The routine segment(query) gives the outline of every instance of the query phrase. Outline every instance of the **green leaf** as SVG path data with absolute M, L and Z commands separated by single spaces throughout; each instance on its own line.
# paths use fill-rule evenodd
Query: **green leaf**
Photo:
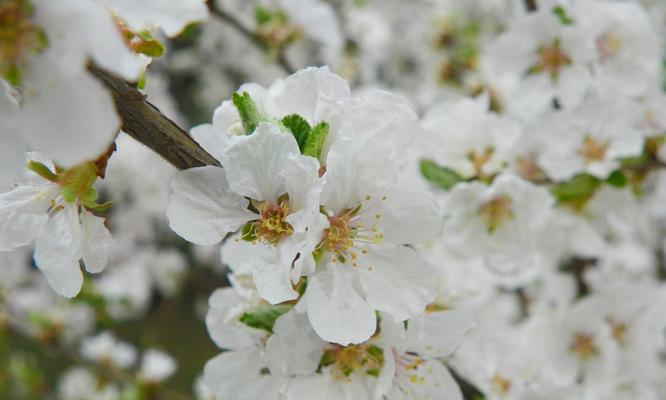
M 260 306 L 244 313 L 239 320 L 246 325 L 250 327 L 267 331 L 272 333 L 275 322 L 279 317 L 289 311 L 292 307 L 292 305 L 263 305 L 265 306 Z
M 314 157 L 318 159 L 321 155 L 321 154 L 325 140 L 329 131 L 329 124 L 326 122 L 320 122 L 312 128 L 309 135 L 306 140 L 304 148 L 302 152 L 303 155 L 310 156 Z
M 234 93 L 232 97 L 232 101 L 236 107 L 240 115 L 246 134 L 251 134 L 256 129 L 260 122 L 267 120 L 258 110 L 255 103 L 247 92 L 243 92 L 242 95 L 238 93 Z
M 300 149 L 301 153 L 303 153 L 307 140 L 310 134 L 312 129 L 308 122 L 304 118 L 297 114 L 292 114 L 282 118 L 281 122 L 285 127 L 289 129 L 296 140 Z
M 558 18 L 563 25 L 569 25 L 573 23 L 574 21 L 568 15 L 562 6 L 559 5 L 554 7 L 552 11 L 554 15 Z
M 622 188 L 625 187 L 628 182 L 627 178 L 621 170 L 617 170 L 610 174 L 606 181 L 608 184 L 618 188 Z
M 162 43 L 157 40 L 153 38 L 147 40 L 142 37 L 132 48 L 136 53 L 143 54 L 149 57 L 156 58 L 161 57 L 166 51 L 166 47 Z
M 426 180 L 446 191 L 450 190 L 454 185 L 464 180 L 459 174 L 451 169 L 442 166 L 431 160 L 423 159 L 420 163 L 420 169 L 421 173 Z
M 27 167 L 32 171 L 43 178 L 52 182 L 57 182 L 58 178 L 57 175 L 52 172 L 48 167 L 41 163 L 34 161 L 29 161 Z
M 582 174 L 576 176 L 570 180 L 556 185 L 552 190 L 553 194 L 559 202 L 568 202 L 572 201 L 585 200 L 590 198 L 600 186 L 601 182 L 599 179 L 587 174 Z

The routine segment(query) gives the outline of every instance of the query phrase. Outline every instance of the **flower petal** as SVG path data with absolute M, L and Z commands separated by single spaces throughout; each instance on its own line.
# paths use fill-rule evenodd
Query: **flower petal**
M 435 270 L 411 248 L 400 246 L 378 250 L 368 247 L 366 254 L 359 254 L 359 259 L 361 282 L 367 301 L 374 309 L 387 312 L 397 321 L 402 321 L 412 317 L 424 310 L 427 305 L 435 299 Z
M 280 174 L 287 159 L 290 155 L 301 154 L 293 135 L 282 133 L 276 126 L 265 123 L 261 123 L 251 135 L 242 137 L 229 146 L 223 154 L 220 161 L 225 169 L 231 189 L 237 193 L 255 200 L 275 202 L 280 195 L 286 193 L 286 188 L 284 180 Z
M 218 167 L 206 166 L 178 172 L 174 177 L 171 183 L 171 201 L 167 209 L 167 215 L 171 229 L 182 237 L 191 242 L 202 245 L 212 245 L 222 240 L 227 233 L 235 231 L 243 224 L 257 215 L 247 210 L 248 201 L 230 190 L 224 170 Z
M 110 233 L 104 224 L 104 219 L 96 216 L 84 209 L 81 215 L 81 223 L 83 239 L 83 259 L 86 270 L 91 273 L 98 273 L 104 270 L 107 265 L 111 248 L 113 244 L 113 240 Z
M 305 296 L 308 317 L 313 328 L 322 339 L 328 342 L 337 343 L 344 345 L 361 343 L 368 339 L 376 330 L 376 316 L 374 311 L 355 289 L 352 282 L 354 276 L 335 265 L 328 270 L 317 273 L 310 278 Z
M 36 264 L 43 273 L 51 287 L 60 295 L 71 298 L 78 294 L 83 282 L 83 278 L 79 263 L 81 256 L 81 229 L 76 208 L 68 205 L 62 210 L 53 215 L 37 239 L 34 256 Z

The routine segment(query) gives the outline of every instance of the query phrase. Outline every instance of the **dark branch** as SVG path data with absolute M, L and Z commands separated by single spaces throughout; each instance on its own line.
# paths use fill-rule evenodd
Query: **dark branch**
M 117 110 L 123 122 L 122 130 L 151 149 L 177 168 L 184 169 L 209 165 L 220 166 L 219 162 L 198 145 L 182 128 L 165 116 L 154 106 L 147 101 L 142 93 L 123 80 L 108 72 L 94 65 L 90 65 L 89 69 L 112 93 Z
M 527 10 L 531 12 L 535 11 L 538 9 L 537 0 L 525 0 L 525 5 Z

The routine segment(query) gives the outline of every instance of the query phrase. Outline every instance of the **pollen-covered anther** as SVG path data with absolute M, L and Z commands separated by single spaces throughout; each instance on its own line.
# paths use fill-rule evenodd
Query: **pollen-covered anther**
M 255 234 L 257 239 L 273 245 L 277 244 L 282 238 L 289 236 L 293 233 L 293 228 L 286 220 L 290 210 L 289 202 L 288 198 L 278 199 L 278 204 L 266 202 L 260 203 L 256 207 L 259 212 L 260 219 L 255 224 Z
M 579 153 L 585 162 L 589 163 L 597 161 L 602 161 L 605 157 L 609 146 L 608 142 L 597 139 L 589 136 L 584 139 L 582 147 L 579 149 Z
M 491 233 L 500 227 L 503 223 L 511 218 L 513 214 L 512 208 L 511 207 L 512 201 L 510 197 L 506 195 L 498 195 L 487 201 L 480 206 L 479 213 L 486 221 L 488 232 Z
M 0 3 L 0 75 L 13 84 L 19 84 L 20 80 L 21 70 L 28 54 L 38 52 L 46 47 L 46 37 L 42 29 L 34 23 L 33 16 L 33 6 L 26 0 L 5 0 Z
M 383 350 L 377 346 L 364 344 L 352 345 L 344 347 L 340 346 L 335 347 L 326 351 L 321 361 L 321 366 L 331 366 L 334 376 L 338 379 L 346 379 L 353 373 L 358 372 L 373 376 L 378 377 L 384 362 Z
M 499 395 L 504 395 L 508 394 L 511 389 L 511 381 L 506 378 L 499 373 L 495 373 L 492 378 L 490 383 L 493 391 L 494 392 Z
M 575 354 L 580 360 L 584 361 L 588 361 L 598 356 L 599 354 L 599 350 L 592 336 L 588 334 L 582 333 L 578 333 L 573 336 L 569 347 L 569 351 Z
M 537 63 L 530 68 L 529 72 L 536 73 L 545 72 L 549 74 L 552 79 L 557 79 L 562 69 L 572 63 L 572 61 L 568 55 L 563 51 L 560 40 L 556 39 L 550 43 L 542 46 L 537 51 Z

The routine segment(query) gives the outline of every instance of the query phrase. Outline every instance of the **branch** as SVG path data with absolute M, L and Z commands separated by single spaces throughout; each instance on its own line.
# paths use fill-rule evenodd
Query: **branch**
M 154 106 L 145 100 L 145 95 L 123 80 L 91 63 L 89 67 L 90 72 L 98 78 L 112 93 L 117 110 L 122 120 L 122 130 L 151 149 L 177 168 L 184 169 L 209 165 L 220 166 L 219 162 L 198 145 L 182 128 L 165 116 Z
M 527 11 L 533 12 L 538 10 L 537 1 L 537 0 L 525 0 L 525 4 Z
M 263 43 L 260 37 L 245 26 L 233 16 L 217 7 L 214 1 L 209 3 L 209 9 L 211 14 L 226 22 L 234 28 L 241 34 L 249 40 L 256 46 L 263 49 Z M 286 58 L 283 51 L 279 50 L 276 53 L 276 60 L 278 65 L 288 74 L 292 74 L 297 71 Z

